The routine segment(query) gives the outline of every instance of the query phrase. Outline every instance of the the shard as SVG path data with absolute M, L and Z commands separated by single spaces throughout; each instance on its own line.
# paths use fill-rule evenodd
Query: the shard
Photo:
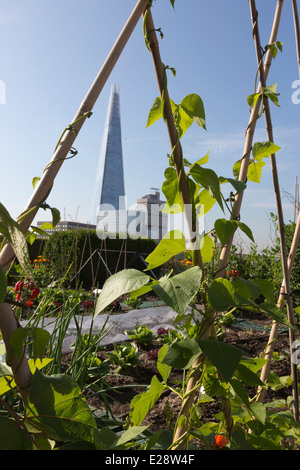
M 111 89 L 110 98 L 107 113 L 100 155 L 99 164 L 100 190 L 100 207 L 104 205 L 111 205 L 117 212 L 120 208 L 120 203 L 125 197 L 124 173 L 123 166 L 122 141 L 121 130 L 120 105 L 119 89 L 117 85 L 113 85 Z

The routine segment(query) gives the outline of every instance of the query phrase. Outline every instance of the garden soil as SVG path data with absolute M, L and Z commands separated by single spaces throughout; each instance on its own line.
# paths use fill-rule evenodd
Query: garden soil
M 116 419 L 125 420 L 129 414 L 131 401 L 136 394 L 141 393 L 150 382 L 154 374 L 160 379 L 160 375 L 156 367 L 156 354 L 161 346 L 159 342 L 153 341 L 150 347 L 144 348 L 139 345 L 139 364 L 122 373 L 116 373 L 116 366 L 110 365 L 110 373 L 104 379 L 108 387 L 120 387 L 114 392 L 109 391 L 106 395 L 109 399 L 110 408 Z M 237 323 L 225 328 L 224 342 L 231 344 L 243 350 L 245 354 L 251 357 L 259 357 L 264 351 L 269 340 L 270 320 L 259 315 L 251 316 L 239 316 Z M 150 411 L 142 423 L 144 425 L 148 425 L 148 430 L 154 432 L 160 429 L 169 429 L 170 423 L 174 424 L 180 410 L 181 400 L 176 394 L 166 390 Z M 275 354 L 281 360 L 273 360 L 270 368 L 280 376 L 289 376 L 291 372 L 290 361 L 288 353 L 289 349 L 289 338 L 288 329 L 280 327 L 274 350 Z M 203 417 L 203 423 L 210 421 L 216 421 L 215 415 L 221 411 L 220 403 L 215 401 L 205 405 L 205 411 Z M 269 389 L 265 395 L 264 401 L 267 402 L 276 399 L 286 398 L 292 394 L 291 387 L 274 391 Z M 106 406 L 101 397 L 88 393 L 86 397 L 89 404 L 92 408 L 105 412 Z M 174 384 L 182 379 L 182 370 L 172 370 L 169 379 Z M 99 351 L 98 355 L 101 360 L 105 360 L 107 352 L 113 350 L 113 345 L 108 345 Z M 64 360 L 65 364 L 69 358 L 68 354 Z M 251 397 L 251 389 L 247 390 Z

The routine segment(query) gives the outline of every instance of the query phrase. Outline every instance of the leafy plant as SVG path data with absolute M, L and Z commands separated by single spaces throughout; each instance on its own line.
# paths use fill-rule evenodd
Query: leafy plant
M 142 301 L 140 298 L 134 297 L 133 298 L 129 297 L 123 302 L 132 309 L 136 309 L 141 305 Z
M 167 201 L 166 210 L 171 213 L 191 209 L 190 232 L 188 244 L 180 231 L 172 231 L 155 248 L 147 258 L 148 266 L 145 272 L 129 269 L 116 273 L 106 281 L 95 307 L 95 315 L 102 313 L 115 299 L 128 294 L 135 299 L 151 290 L 178 314 L 176 329 L 163 333 L 165 342 L 158 352 L 157 367 L 159 375 L 153 376 L 150 386 L 132 400 L 126 431 L 119 433 L 96 420 L 80 389 L 90 380 L 100 381 L 97 392 L 101 392 L 101 379 L 106 372 L 108 364 L 100 363 L 96 355 L 100 337 L 81 335 L 79 320 L 76 316 L 82 300 L 78 292 L 70 298 L 64 298 L 58 315 L 53 316 L 54 332 L 51 336 L 38 326 L 38 322 L 56 309 L 45 290 L 34 315 L 29 320 L 25 328 L 19 328 L 13 310 L 14 302 L 7 297 L 7 281 L 4 269 L 0 267 L 0 300 L 1 316 L 10 324 L 1 325 L 9 364 L 1 365 L 0 394 L 5 409 L 0 418 L 0 448 L 13 450 L 88 449 L 102 450 L 140 448 L 188 449 L 192 438 L 200 439 L 207 449 L 284 449 L 300 445 L 300 427 L 291 410 L 294 403 L 289 399 L 262 403 L 256 400 L 260 390 L 277 390 L 292 384 L 292 377 L 280 377 L 272 372 L 266 382 L 260 381 L 259 372 L 268 360 L 261 358 L 248 358 L 241 349 L 221 341 L 215 333 L 220 313 L 229 316 L 234 309 L 244 309 L 261 313 L 293 330 L 284 313 L 275 303 L 274 279 L 261 278 L 258 269 L 254 277 L 244 276 L 241 268 L 233 264 L 229 267 L 231 274 L 239 270 L 239 275 L 222 277 L 224 266 L 220 264 L 208 274 L 208 266 L 216 258 L 216 238 L 224 248 L 229 244 L 237 230 L 241 230 L 254 243 L 251 229 L 242 222 L 234 210 L 234 202 L 246 188 L 246 180 L 259 183 L 265 160 L 280 149 L 272 142 L 258 142 L 253 145 L 247 173 L 243 181 L 239 177 L 240 161 L 233 167 L 233 176 L 225 177 L 204 166 L 209 162 L 208 153 L 193 164 L 182 156 L 181 138 L 193 123 L 206 131 L 206 120 L 203 102 L 199 95 L 190 93 L 177 103 L 168 98 L 167 81 L 168 70 L 175 74 L 175 69 L 156 60 L 155 67 L 160 66 L 160 95 L 155 101 L 148 115 L 147 126 L 151 125 L 161 118 L 167 123 L 171 138 L 172 150 L 162 189 Z M 141 423 L 166 389 L 181 398 L 182 405 L 173 430 L 151 434 Z M 30 262 L 26 238 L 18 221 L 14 221 L 4 207 L 0 203 L 0 232 L 12 247 L 25 276 L 34 281 L 35 270 Z M 77 323 L 78 335 L 68 374 L 53 373 L 52 364 L 60 365 L 61 343 L 72 317 Z M 114 346 L 114 352 L 107 354 L 110 361 L 116 365 L 118 372 L 138 364 L 138 347 L 130 342 Z M 159 267 L 179 255 L 193 264 L 180 273 L 168 272 L 158 279 L 152 277 L 146 272 Z M 208 232 L 198 233 L 197 228 L 198 217 L 210 211 L 216 204 L 225 216 L 216 219 Z M 268 99 L 278 106 L 276 86 L 271 85 L 249 96 L 248 103 L 251 108 Z M 156 30 L 151 23 L 151 0 L 145 12 L 143 24 L 146 44 L 153 54 L 152 40 Z M 202 416 L 206 405 L 214 400 L 222 409 L 211 422 L 203 422 Z M 180 388 L 169 382 L 170 375 L 173 368 L 182 370 L 182 379 Z M 264 48 L 263 53 L 269 50 L 274 57 L 282 45 L 276 42 Z M 196 311 L 201 303 L 201 318 L 193 323 L 188 308 Z M 3 400 L 8 395 L 13 396 L 13 406 L 18 401 L 18 413 Z M 75 131 L 73 122 L 63 133 L 67 130 Z M 76 264 L 78 260 L 76 251 L 73 260 Z M 53 278 L 61 278 L 57 271 Z M 55 218 L 58 213 L 51 207 Z M 170 0 L 173 8 L 176 0 Z M 28 362 L 25 353 L 31 355 Z
M 227 446 L 233 449 L 252 448 L 282 448 L 282 439 L 285 434 L 282 415 L 275 424 L 273 411 L 255 399 L 259 389 L 269 387 L 259 379 L 259 372 L 267 360 L 246 358 L 242 350 L 219 340 L 216 330 L 222 312 L 224 322 L 232 319 L 232 312 L 238 308 L 265 314 L 270 318 L 293 329 L 282 310 L 277 307 L 274 286 L 275 279 L 262 276 L 258 268 L 248 277 L 242 275 L 243 271 L 234 263 L 230 264 L 227 278 L 220 277 L 224 267 L 219 261 L 212 277 L 207 275 L 207 265 L 215 260 L 215 240 L 218 239 L 224 248 L 231 241 L 237 230 L 241 231 L 255 244 L 251 229 L 235 215 L 234 202 L 246 188 L 245 180 L 259 183 L 266 160 L 281 148 L 272 142 L 256 142 L 252 147 L 252 153 L 244 180 L 239 179 L 242 161 L 237 162 L 233 168 L 233 176 L 219 176 L 211 169 L 204 167 L 208 162 L 208 154 L 192 164 L 183 157 L 181 138 L 193 123 L 206 130 L 206 122 L 203 102 L 197 94 L 189 94 L 177 104 L 168 98 L 167 81 L 167 70 L 172 68 L 159 63 L 160 59 L 156 49 L 149 46 L 156 41 L 149 11 L 144 18 L 144 29 L 146 44 L 155 56 L 156 73 L 164 79 L 159 81 L 161 96 L 155 99 L 148 116 L 147 126 L 152 125 L 161 118 L 167 123 L 169 134 L 175 135 L 172 141 L 172 153 L 169 157 L 169 167 L 165 170 L 162 190 L 167 201 L 165 211 L 171 213 L 184 212 L 188 207 L 190 217 L 188 221 L 190 235 L 187 241 L 180 231 L 170 231 L 147 258 L 148 267 L 145 273 L 139 273 L 134 270 L 126 270 L 111 278 L 105 283 L 94 312 L 98 314 L 117 296 L 130 293 L 133 298 L 152 290 L 182 318 L 186 315 L 187 309 L 201 303 L 202 318 L 194 325 L 186 322 L 185 331 L 177 326 L 174 341 L 170 338 L 170 333 L 162 335 L 170 340 L 160 349 L 157 365 L 162 381 L 155 375 L 148 390 L 135 397 L 131 402 L 130 422 L 132 426 L 139 426 L 146 415 L 162 394 L 168 388 L 181 397 L 182 405 L 169 448 L 174 449 L 188 446 L 191 437 L 200 438 L 208 449 Z M 157 280 L 146 274 L 152 269 L 164 265 L 178 255 L 192 260 L 193 266 L 177 274 L 170 272 Z M 216 219 L 209 232 L 197 233 L 197 219 L 212 209 L 216 203 L 225 216 Z M 276 86 L 272 85 L 249 97 L 247 102 L 252 109 L 268 98 L 278 106 Z M 222 412 L 217 415 L 218 422 L 202 424 L 201 409 L 212 400 L 220 401 Z M 185 385 L 180 391 L 169 386 L 168 378 L 172 368 L 182 369 Z M 293 438 L 298 441 L 298 427 L 289 409 L 286 414 L 297 428 Z M 277 48 L 281 49 L 281 42 L 266 48 L 274 55 Z M 248 396 L 247 387 L 255 387 L 254 398 Z M 196 399 L 197 391 L 202 389 L 203 393 Z
M 151 344 L 154 338 L 153 331 L 149 330 L 149 328 L 145 325 L 141 325 L 139 326 L 133 330 L 125 330 L 125 334 L 127 334 L 128 335 L 130 340 L 136 341 L 138 344 L 145 345 L 147 346 Z
M 118 373 L 138 364 L 139 362 L 138 350 L 137 346 L 133 343 L 124 343 L 122 344 L 115 344 L 114 347 L 113 353 L 107 353 L 107 356 L 110 361 L 117 366 L 116 371 Z

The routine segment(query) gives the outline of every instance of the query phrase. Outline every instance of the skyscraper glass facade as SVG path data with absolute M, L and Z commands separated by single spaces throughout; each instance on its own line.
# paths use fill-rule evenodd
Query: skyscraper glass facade
M 110 100 L 106 120 L 100 156 L 102 181 L 100 196 L 100 206 L 105 205 L 110 205 L 116 210 L 120 209 L 119 205 L 120 199 L 125 197 L 124 173 L 123 166 L 122 144 L 121 131 L 120 106 L 119 90 L 117 86 L 113 84 L 111 91 Z

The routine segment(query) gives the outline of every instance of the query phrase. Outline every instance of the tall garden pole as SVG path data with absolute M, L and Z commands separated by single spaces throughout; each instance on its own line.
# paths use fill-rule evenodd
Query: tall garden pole
M 241 166 L 239 176 L 240 181 L 246 182 L 249 163 L 255 129 L 261 103 L 261 98 L 259 98 L 256 103 L 256 104 L 252 110 L 246 132 L 243 155 L 241 162 Z M 234 236 L 233 235 L 222 248 L 220 255 L 218 268 L 216 273 L 216 277 L 223 277 L 227 266 Z M 283 3 L 283 0 L 278 0 L 275 12 L 272 30 L 270 35 L 269 44 L 276 42 L 280 22 Z M 232 219 L 238 220 L 240 216 L 240 212 L 243 198 L 243 191 L 235 196 L 232 213 Z M 272 54 L 269 49 L 265 57 L 264 69 L 265 77 L 267 78 L 271 64 L 272 58 Z M 258 84 L 257 93 L 261 92 L 261 83 Z
M 39 208 L 39 205 L 44 202 L 51 190 L 55 178 L 64 160 L 67 156 L 78 134 L 86 119 L 90 114 L 102 90 L 138 21 L 146 7 L 148 0 L 139 0 L 136 5 L 94 81 L 79 108 L 77 113 L 68 129 L 64 134 L 56 149 L 51 161 L 44 172 L 31 197 L 24 211 L 26 212 L 32 209 L 20 223 L 22 230 L 26 233 L 34 218 Z M 32 377 L 25 354 L 20 362 L 11 347 L 9 341 L 10 334 L 19 327 L 13 311 L 9 304 L 4 303 L 0 305 L 0 327 L 13 372 L 15 381 L 20 391 L 23 401 L 26 402 L 30 389 Z M 0 252 L 0 263 L 6 272 L 15 256 L 12 248 L 8 242 Z
M 285 290 L 282 294 L 286 300 L 288 319 L 291 325 L 294 326 L 295 322 L 290 287 L 290 282 L 288 268 L 284 220 L 280 192 L 278 173 L 277 169 L 276 158 L 273 153 L 270 157 L 277 212 L 282 263 L 283 275 Z M 266 80 L 262 63 L 262 57 L 258 23 L 258 15 L 255 4 L 255 0 L 249 0 L 251 17 L 253 28 L 253 33 L 259 70 L 260 81 L 264 90 L 266 87 Z M 293 381 L 293 408 L 295 420 L 299 422 L 299 408 L 298 385 L 297 365 L 292 362 L 294 350 L 295 338 L 294 330 L 290 328 L 289 331 L 290 353 L 291 365 L 291 373 Z M 273 142 L 273 130 L 270 110 L 268 97 L 263 93 L 262 101 L 263 99 L 264 112 L 267 134 L 269 142 Z
M 40 204 L 44 202 L 51 190 L 55 178 L 63 162 L 67 156 L 76 138 L 86 119 L 90 114 L 104 86 L 121 54 L 129 38 L 146 7 L 148 0 L 139 0 L 122 30 L 105 61 L 79 108 L 69 128 L 64 134 L 54 154 L 50 163 L 46 168 L 29 201 L 24 211 L 25 212 L 32 208 L 37 208 L 25 217 L 20 224 L 25 234 L 38 211 Z M 0 253 L 0 263 L 6 272 L 14 256 L 12 249 L 8 243 Z
M 298 13 L 297 0 L 292 0 L 292 6 L 294 22 L 295 33 L 296 47 L 297 58 L 299 71 L 299 78 L 300 76 L 300 34 L 299 17 Z
M 279 324 L 275 321 L 273 321 L 265 354 L 265 358 L 268 362 L 263 366 L 260 378 L 262 382 L 265 382 L 268 378 L 271 366 L 271 360 L 275 345 L 275 341 L 278 335 Z M 300 238 L 300 212 L 298 211 L 297 221 L 288 259 L 288 276 L 290 278 Z M 294 21 L 296 48 L 297 58 L 299 70 L 299 79 L 300 77 L 300 32 L 298 10 L 296 0 L 292 0 L 292 5 Z M 283 294 L 286 290 L 285 279 L 283 279 L 277 305 L 279 308 L 283 308 L 284 295 Z M 265 394 L 265 389 L 260 389 L 256 400 L 262 402 Z
M 279 323 L 273 320 L 272 324 L 268 342 L 264 357 L 268 361 L 263 367 L 261 371 L 260 379 L 262 382 L 266 382 L 268 378 L 271 367 L 271 362 L 272 356 L 274 351 L 279 328 Z M 292 271 L 294 262 L 296 255 L 299 242 L 300 238 L 300 213 L 299 211 L 296 227 L 294 234 L 290 251 L 288 258 L 288 275 L 290 279 Z M 277 302 L 277 306 L 282 309 L 284 305 L 285 295 L 286 289 L 285 280 L 283 279 L 278 300 Z M 258 392 L 257 399 L 256 401 L 262 402 L 265 394 L 265 389 L 260 388 Z
M 179 187 L 184 207 L 191 207 L 191 200 L 187 181 L 183 163 L 182 149 L 179 140 L 175 124 L 167 87 L 165 81 L 165 73 L 161 59 L 159 47 L 159 43 L 157 37 L 150 8 L 144 13 L 144 18 L 147 38 L 152 57 L 158 85 L 161 98 L 164 94 L 164 115 L 174 159 L 174 163 L 179 181 Z M 190 241 L 193 247 L 195 246 L 196 238 L 196 224 L 187 216 L 187 221 L 190 234 Z M 204 277 L 204 268 L 199 247 L 198 246 L 194 252 L 194 264 L 200 267 Z

